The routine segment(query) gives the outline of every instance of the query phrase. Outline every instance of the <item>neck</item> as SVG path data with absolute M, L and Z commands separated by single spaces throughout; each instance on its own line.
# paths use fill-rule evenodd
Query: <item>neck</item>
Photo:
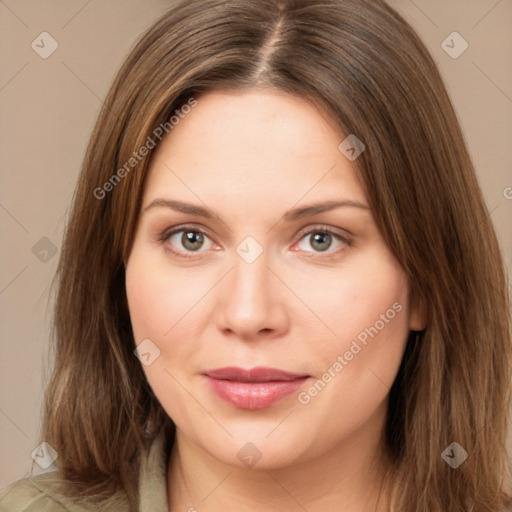
M 391 481 L 389 473 L 392 466 L 390 460 L 381 451 L 384 422 L 368 421 L 366 425 L 360 428 L 349 437 L 320 455 L 293 466 L 266 469 L 234 467 L 213 457 L 189 439 L 178 428 L 168 467 L 168 494 L 169 512 L 187 511 L 192 512 L 255 512 L 263 509 L 269 512 L 281 512 L 285 510 L 309 511 L 339 510 L 342 503 L 344 512 L 389 512 L 389 495 L 387 486 Z

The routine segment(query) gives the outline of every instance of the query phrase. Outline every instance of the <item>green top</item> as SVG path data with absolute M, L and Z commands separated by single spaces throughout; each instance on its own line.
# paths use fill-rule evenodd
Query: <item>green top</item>
M 70 484 L 59 478 L 59 471 L 54 471 L 18 480 L 0 490 L 0 512 L 83 512 L 87 511 L 102 512 L 129 512 L 128 502 L 124 493 L 119 493 L 98 504 L 92 504 L 82 497 L 70 498 L 65 490 L 70 488 Z M 139 512 L 168 512 L 167 500 L 166 461 L 164 446 L 164 434 L 163 429 L 155 439 L 146 455 L 142 458 L 139 485 Z

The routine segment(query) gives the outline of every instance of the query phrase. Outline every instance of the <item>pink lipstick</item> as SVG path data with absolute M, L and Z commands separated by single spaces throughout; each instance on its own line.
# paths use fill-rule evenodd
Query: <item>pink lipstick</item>
M 222 399 L 239 408 L 248 409 L 260 409 L 268 407 L 282 399 L 300 388 L 309 377 L 309 375 L 291 373 L 276 369 L 263 367 L 259 367 L 248 370 L 234 367 L 218 368 L 204 371 L 211 389 Z

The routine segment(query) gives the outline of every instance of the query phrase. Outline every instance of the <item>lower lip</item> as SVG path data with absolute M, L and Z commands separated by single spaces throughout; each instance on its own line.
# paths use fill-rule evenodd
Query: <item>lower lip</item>
M 241 382 L 217 379 L 206 376 L 211 388 L 219 397 L 237 407 L 244 409 L 262 409 L 272 405 L 300 388 L 307 379 L 307 377 L 296 379 L 289 381 L 277 381 L 253 383 Z

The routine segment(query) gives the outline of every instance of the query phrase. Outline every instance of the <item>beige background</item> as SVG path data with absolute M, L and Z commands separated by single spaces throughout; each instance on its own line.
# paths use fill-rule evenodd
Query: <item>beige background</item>
M 170 0 L 0 0 L 0 29 L 2 60 L 0 75 L 0 161 L 2 166 L 0 196 L 1 264 L 0 275 L 1 349 L 0 387 L 0 488 L 28 474 L 40 424 L 42 393 L 46 380 L 43 367 L 47 352 L 51 306 L 47 305 L 49 287 L 56 267 L 64 222 L 89 134 L 114 74 L 136 39 L 170 4 Z M 512 171 L 512 0 L 390 0 L 390 4 L 402 13 L 417 30 L 430 49 L 444 76 L 463 127 L 504 252 L 508 268 L 512 269 Z M 440 44 L 456 30 L 470 45 L 456 60 L 445 52 Z M 45 30 L 58 42 L 58 49 L 45 60 L 30 45 Z

